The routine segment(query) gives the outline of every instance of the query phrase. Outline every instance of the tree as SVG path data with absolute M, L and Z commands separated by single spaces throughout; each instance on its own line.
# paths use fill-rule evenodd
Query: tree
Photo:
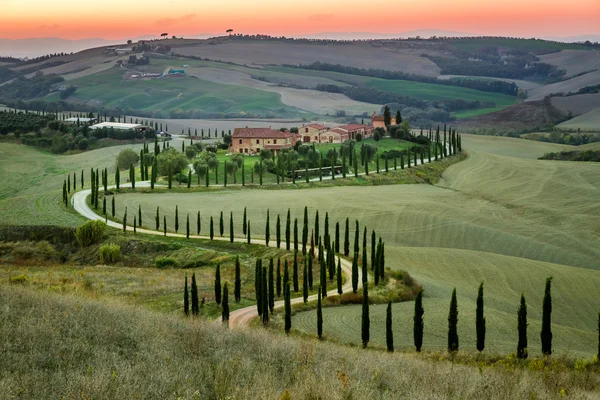
M 278 213 L 276 223 L 276 240 L 277 248 L 280 248 L 281 242 L 281 225 L 280 216 Z
M 357 293 L 358 283 L 358 259 L 359 255 L 356 251 L 354 254 L 352 266 L 352 285 L 353 293 Z
M 368 292 L 368 284 L 364 284 L 363 287 L 362 315 L 361 323 L 362 329 L 362 340 L 363 348 L 366 348 L 370 339 L 370 320 L 369 315 Z
M 543 300 L 542 321 L 541 339 L 542 347 L 542 353 L 545 355 L 552 355 L 552 341 L 551 322 L 552 304 L 551 293 L 551 289 L 552 277 L 546 278 L 545 292 Z
M 215 301 L 217 305 L 221 304 L 222 297 L 221 296 L 221 279 L 220 268 L 220 264 L 217 264 L 215 275 L 215 280 L 214 284 L 215 292 Z
M 413 321 L 413 338 L 416 351 L 419 352 L 421 351 L 423 341 L 424 323 L 423 319 L 424 311 L 422 304 L 423 291 L 421 288 L 418 293 L 415 301 L 415 305 Z
M 156 158 L 158 167 L 158 171 L 161 175 L 170 177 L 174 174 L 178 174 L 182 171 L 187 167 L 189 162 L 185 155 L 179 152 L 173 148 L 168 148 L 160 153 Z
M 299 248 L 298 243 L 298 220 L 296 217 L 294 220 L 294 229 L 293 233 L 294 245 L 294 249 L 297 253 Z
M 261 316 L 263 311 L 262 291 L 261 287 L 262 281 L 261 273 L 262 275 L 262 260 L 257 258 L 255 266 L 255 295 L 256 299 L 257 311 L 258 315 Z
M 289 282 L 284 282 L 284 307 L 285 321 L 285 325 L 284 327 L 285 333 L 289 335 L 289 332 L 291 328 L 291 308 L 290 291 Z
M 324 224 L 324 231 L 323 235 L 325 248 L 329 250 L 330 248 L 330 242 L 329 227 L 329 223 L 328 212 L 326 212 L 326 214 Z
M 281 263 L 280 258 L 278 258 L 277 263 L 276 283 L 277 297 L 280 297 L 281 295 L 282 287 L 281 268 Z
M 336 222 L 335 233 L 335 244 L 334 249 L 335 247 L 335 253 L 338 254 L 340 253 L 340 245 L 339 247 L 340 239 L 340 231 L 339 222 Z
M 342 274 L 340 257 L 338 257 L 337 270 L 337 277 L 336 275 L 337 281 L 337 286 L 338 294 L 341 296 L 343 292 L 342 285 Z
M 191 293 L 191 299 L 192 303 L 191 307 L 192 313 L 196 317 L 199 313 L 198 292 L 196 281 L 195 274 L 196 273 L 192 274 Z
M 296 294 L 299 290 L 299 285 L 298 266 L 298 262 L 297 260 L 298 252 L 296 249 L 294 253 L 293 270 L 293 285 L 294 291 Z
M 115 171 L 115 182 L 117 190 L 121 189 L 120 188 L 120 171 L 118 167 L 117 167 Z
M 306 206 L 305 205 L 304 210 L 303 228 L 302 231 L 302 252 L 305 256 L 307 250 L 308 236 L 308 211 Z
M 164 236 L 168 235 L 167 234 L 167 229 L 166 216 L 163 216 L 163 228 Z
M 190 223 L 189 214 L 187 214 L 186 219 L 186 238 L 190 239 L 189 238 L 190 234 Z
M 201 229 L 201 218 L 200 211 L 197 211 L 197 235 L 200 235 Z
M 477 299 L 476 314 L 476 331 L 477 341 L 476 345 L 479 352 L 483 351 L 485 347 L 486 321 L 484 315 L 484 310 L 483 287 L 483 281 L 479 287 Z
M 391 125 L 391 115 L 390 108 L 386 105 L 384 108 L 384 114 L 383 112 L 384 122 L 385 126 L 388 127 Z
M 248 220 L 247 225 L 247 243 L 250 244 L 251 244 L 251 227 L 250 220 Z
M 401 111 L 398 109 L 396 113 L 396 125 L 400 125 L 403 121 L 402 122 Z
M 319 234 L 319 213 L 317 209 L 315 214 L 314 231 L 314 238 L 318 241 L 320 237 Z
M 273 257 L 271 257 L 269 262 L 268 279 L 268 307 L 271 313 L 273 313 L 274 307 L 275 290 L 274 285 L 274 262 Z
M 261 275 L 261 288 L 262 292 L 261 296 L 262 304 L 262 318 L 263 326 L 267 324 L 269 320 L 269 299 L 267 279 L 267 269 L 263 267 Z
M 357 219 L 355 222 L 355 227 L 354 246 L 354 251 L 355 253 L 359 253 L 359 224 Z
M 244 207 L 243 218 L 243 233 L 245 237 L 247 233 L 247 220 L 246 207 Z
M 376 264 L 376 250 L 377 252 L 376 245 L 376 235 L 374 230 L 372 230 L 371 239 L 371 268 L 375 273 L 375 275 L 379 275 L 377 270 L 375 270 Z
M 135 174 L 135 169 L 133 164 L 131 164 L 130 167 L 130 181 L 132 189 L 136 190 L 135 189 L 135 179 L 136 181 Z
M 527 328 L 528 325 L 527 320 L 527 305 L 525 299 L 524 294 L 522 294 L 518 311 L 518 338 L 517 353 L 517 357 L 521 359 L 525 359 L 528 357 Z
M 222 309 L 222 321 L 224 322 L 229 320 L 229 316 L 230 312 L 229 308 L 228 291 L 228 284 L 226 281 L 223 286 L 223 290 Z
M 448 319 L 448 351 L 452 353 L 458 351 L 459 347 L 459 341 L 457 329 L 458 316 L 458 312 L 456 294 L 456 289 L 454 289 L 452 295 Z
M 114 219 L 115 215 L 115 198 L 116 197 L 112 196 L 111 203 L 111 210 L 112 216 Z M 158 228 L 157 229 L 158 231 Z
M 139 205 L 138 208 L 138 221 L 140 228 L 142 225 L 142 214 L 141 205 Z
M 347 216 L 345 225 L 344 244 L 344 251 L 343 255 L 347 257 L 349 254 L 349 245 L 350 247 L 349 238 L 349 219 Z
M 241 299 L 241 276 L 240 265 L 239 256 L 236 256 L 235 265 L 235 274 L 234 289 L 234 293 L 235 303 L 239 303 Z
M 175 231 L 177 234 L 179 226 L 178 211 L 178 207 L 176 204 L 175 213 Z
M 211 215 L 210 220 L 209 232 L 210 240 L 213 240 L 214 236 L 214 225 L 213 218 Z
M 286 237 L 286 250 L 290 251 L 290 244 L 291 236 L 290 238 L 291 232 L 291 224 L 290 209 L 288 208 L 286 223 L 286 229 L 285 233 Z
M 220 212 L 219 229 L 219 231 L 221 238 L 224 234 L 224 224 L 223 211 Z
M 308 278 L 308 274 L 307 261 L 306 256 L 304 259 L 303 280 L 303 300 L 306 305 L 308 297 L 309 291 Z
M 187 317 L 189 314 L 189 301 L 188 282 L 188 278 L 186 273 L 185 277 L 184 292 L 184 313 Z
M 136 163 L 139 161 L 139 154 L 133 150 L 128 148 L 121 151 L 118 155 L 116 159 L 116 165 L 117 169 L 123 170 L 131 167 L 129 166 Z
M 394 350 L 393 336 L 392 321 L 392 303 L 393 302 L 389 301 L 387 306 L 386 313 L 386 337 L 387 351 L 389 352 L 393 352 Z
M 267 213 L 265 228 L 265 243 L 267 247 L 269 246 L 270 236 L 270 213 L 268 208 Z
M 319 339 L 322 339 L 323 327 L 323 323 L 322 304 L 322 300 L 321 291 L 320 289 L 318 293 L 317 314 L 317 331 Z

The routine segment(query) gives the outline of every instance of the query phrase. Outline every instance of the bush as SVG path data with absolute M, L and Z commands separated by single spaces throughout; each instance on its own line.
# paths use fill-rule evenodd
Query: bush
M 87 247 L 96 242 L 102 239 L 103 235 L 106 225 L 104 222 L 97 220 L 93 221 L 89 221 L 78 227 L 75 232 L 75 235 L 80 245 L 84 247 Z
M 109 264 L 118 262 L 122 257 L 120 245 L 112 243 L 100 246 L 99 253 L 100 262 L 104 264 Z
M 136 164 L 139 160 L 139 154 L 134 151 L 135 150 L 129 149 L 124 149 L 118 154 L 116 162 L 117 167 L 121 170 L 128 169 L 131 164 Z
M 10 277 L 10 283 L 13 284 L 25 284 L 29 282 L 29 278 L 26 275 L 22 274 L 20 275 L 15 275 L 17 276 Z
M 180 264 L 179 261 L 171 257 L 160 256 L 156 258 L 155 263 L 156 267 L 159 268 L 165 268 L 172 267 L 174 268 L 179 267 Z

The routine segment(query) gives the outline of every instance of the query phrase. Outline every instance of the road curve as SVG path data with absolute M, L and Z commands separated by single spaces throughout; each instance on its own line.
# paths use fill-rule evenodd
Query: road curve
M 91 194 L 91 189 L 85 189 L 74 193 L 71 199 L 73 209 L 83 216 L 91 220 L 98 220 L 105 221 L 108 226 L 119 229 L 123 228 L 123 224 L 108 220 L 97 214 L 89 207 L 86 201 L 87 197 Z M 253 305 L 230 312 L 229 328 L 242 328 L 247 327 L 252 319 L 258 316 L 256 306 Z M 346 282 L 342 289 L 344 293 L 352 292 L 352 263 L 338 256 L 335 258 L 340 260 L 341 267 L 346 277 Z M 157 231 L 141 228 L 136 228 L 137 233 L 156 235 L 164 235 L 164 232 Z M 251 244 L 266 246 L 264 239 L 251 239 Z M 142 182 L 136 182 L 136 187 L 150 187 L 150 181 L 144 181 Z M 202 235 L 190 235 L 190 238 L 210 240 L 210 237 Z M 167 236 L 172 237 L 186 238 L 186 235 L 167 232 Z M 302 297 L 296 297 L 291 299 L 291 304 L 296 304 L 304 301 Z M 235 237 L 234 242 L 248 243 L 246 238 Z M 283 300 L 275 302 L 274 308 L 280 308 L 284 306 Z M 362 274 L 359 269 L 358 284 L 359 288 L 362 287 Z M 229 241 L 231 239 L 224 237 L 214 237 L 213 240 Z M 308 297 L 308 301 L 312 301 L 317 300 L 317 295 L 313 295 Z M 133 226 L 126 226 L 127 231 L 133 231 Z M 121 187 L 131 187 L 131 184 L 125 184 Z M 111 189 L 117 187 L 113 185 L 108 187 Z M 220 316 L 215 322 L 221 322 Z

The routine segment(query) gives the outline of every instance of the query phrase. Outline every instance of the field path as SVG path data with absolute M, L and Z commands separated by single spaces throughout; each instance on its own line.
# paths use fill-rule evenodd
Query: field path
M 104 221 L 111 227 L 122 229 L 123 225 L 111 220 L 107 220 L 93 211 L 88 205 L 86 201 L 87 197 L 91 194 L 91 189 L 86 189 L 76 192 L 72 197 L 72 205 L 75 211 L 88 219 Z M 236 310 L 230 313 L 229 328 L 243 328 L 248 327 L 251 320 L 258 316 L 256 306 L 252 305 L 241 309 Z M 335 257 L 340 260 L 341 267 L 346 277 L 346 283 L 343 287 L 343 293 L 347 293 L 352 292 L 352 263 L 338 256 Z M 156 235 L 164 235 L 163 232 L 150 230 L 141 228 L 137 228 L 136 233 Z M 252 244 L 265 246 L 265 239 L 251 239 Z M 150 181 L 137 182 L 136 187 L 150 187 Z M 190 238 L 210 240 L 210 236 L 196 235 L 190 235 Z M 167 232 L 166 236 L 173 237 L 186 238 L 186 235 Z M 297 304 L 304 301 L 302 297 L 291 298 L 291 304 Z M 362 273 L 359 269 L 358 278 L 358 287 L 362 288 Z M 235 237 L 234 242 L 247 243 L 247 238 Z M 284 306 L 284 300 L 275 302 L 274 308 L 280 308 Z M 221 237 L 214 237 L 213 240 L 229 241 L 229 238 Z M 312 301 L 317 300 L 317 295 L 308 296 L 308 301 Z M 127 226 L 127 231 L 133 231 L 133 227 Z M 113 185 L 108 187 L 111 189 L 117 187 Z M 215 322 L 221 322 L 220 316 Z M 130 184 L 121 185 L 127 188 Z

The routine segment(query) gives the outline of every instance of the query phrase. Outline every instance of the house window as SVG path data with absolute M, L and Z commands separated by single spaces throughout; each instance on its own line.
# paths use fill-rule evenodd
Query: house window
M 274 139 L 273 144 L 277 144 L 277 139 Z
M 256 140 L 256 144 L 259 144 L 260 143 L 258 139 Z
M 242 144 L 242 139 L 239 139 L 239 144 Z
M 307 128 L 305 128 L 305 133 L 308 133 L 309 129 Z

